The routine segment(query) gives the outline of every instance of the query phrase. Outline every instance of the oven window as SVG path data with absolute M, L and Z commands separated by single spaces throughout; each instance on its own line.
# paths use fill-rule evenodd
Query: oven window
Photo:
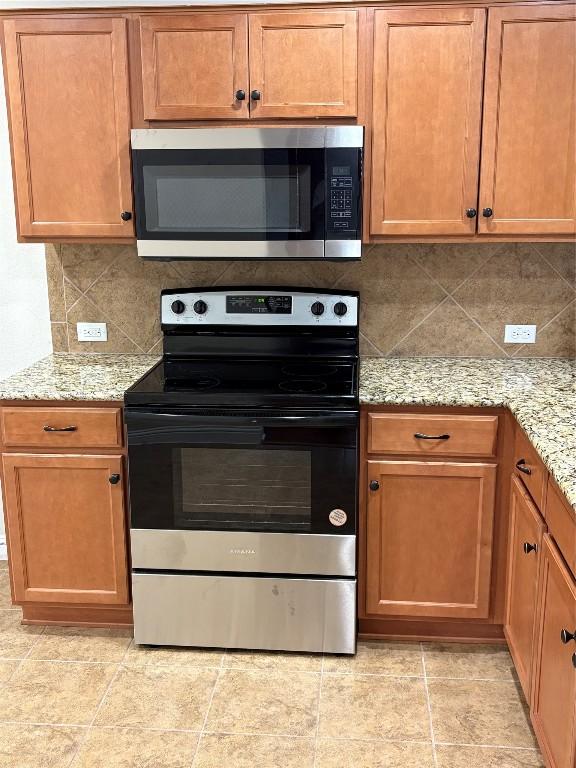
M 174 467 L 174 485 L 177 497 L 175 507 L 175 525 L 180 529 L 207 527 L 213 528 L 278 529 L 310 530 L 312 509 L 311 496 L 311 453 L 307 451 L 275 450 L 248 450 L 236 448 L 182 448 L 179 452 L 179 460 Z

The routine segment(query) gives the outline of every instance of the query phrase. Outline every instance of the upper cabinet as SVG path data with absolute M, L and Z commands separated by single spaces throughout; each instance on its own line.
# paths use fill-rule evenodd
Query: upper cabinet
M 128 86 L 126 20 L 119 18 L 46 18 L 15 18 L 4 22 L 7 94 L 12 144 L 18 227 L 20 236 L 53 239 L 60 237 L 100 237 L 125 238 L 133 236 L 129 142 L 130 122 Z
M 373 124 L 371 232 L 380 235 L 465 235 L 475 233 L 476 216 L 485 25 L 485 10 L 456 8 L 442 10 L 417 8 L 398 10 L 376 10 L 375 17 L 373 91 Z
M 576 5 L 525 6 L 490 9 L 488 26 L 480 203 L 483 214 L 479 220 L 479 231 L 483 233 L 506 234 L 575 234 L 576 225 Z
M 357 111 L 357 10 L 345 11 L 310 11 L 249 14 L 227 14 L 145 15 L 140 18 L 140 27 L 144 104 L 144 118 L 148 120 L 337 117 L 354 117 Z

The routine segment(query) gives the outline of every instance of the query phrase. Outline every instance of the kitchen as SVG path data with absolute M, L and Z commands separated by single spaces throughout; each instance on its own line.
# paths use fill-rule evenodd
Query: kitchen
M 316 3 L 278 6 L 18 0 L 0 4 L 8 133 L 3 185 L 15 194 L 10 222 L 19 240 L 0 242 L 0 267 L 21 257 L 39 271 L 42 320 L 0 328 L 6 378 L 0 382 L 0 442 L 8 559 L 3 565 L 0 611 L 0 766 L 315 766 L 542 766 L 572 768 L 576 765 L 576 145 L 576 5 L 568 3 Z M 2 304 L 24 284 L 7 279 Z M 35 330 L 52 338 L 38 345 Z

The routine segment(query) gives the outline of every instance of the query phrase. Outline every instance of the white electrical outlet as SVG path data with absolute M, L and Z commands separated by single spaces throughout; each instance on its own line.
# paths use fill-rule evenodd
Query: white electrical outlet
M 103 342 L 107 341 L 107 328 L 106 323 L 95 323 L 77 322 L 77 337 L 79 342 Z
M 504 343 L 519 343 L 523 344 L 528 343 L 536 343 L 536 333 L 537 325 L 507 325 L 505 327 Z

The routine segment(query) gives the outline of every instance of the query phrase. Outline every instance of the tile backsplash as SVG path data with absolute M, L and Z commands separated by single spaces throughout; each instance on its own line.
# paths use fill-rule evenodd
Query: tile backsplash
M 134 246 L 90 245 L 46 245 L 46 256 L 54 351 L 85 352 L 159 352 L 161 336 L 158 315 L 160 289 L 224 285 L 287 285 L 303 287 L 355 289 L 361 292 L 362 353 L 375 356 L 576 357 L 576 247 L 573 243 L 555 244 L 391 245 L 365 246 L 361 263 L 199 261 L 185 262 L 145 262 L 138 257 Z M 503 344 L 505 323 L 538 325 L 537 342 L 533 345 Z M 107 322 L 108 342 L 79 343 L 76 338 L 76 322 Z

